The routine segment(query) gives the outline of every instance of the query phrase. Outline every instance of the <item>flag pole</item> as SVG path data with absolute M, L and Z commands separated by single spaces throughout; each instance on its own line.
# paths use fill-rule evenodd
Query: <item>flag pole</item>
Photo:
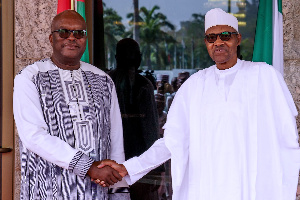
M 86 22 L 85 7 L 85 0 L 77 0 L 75 1 L 77 5 L 76 6 L 76 10 L 84 19 Z M 88 45 L 88 41 L 87 39 L 86 48 L 86 49 L 84 53 L 81 58 L 81 62 L 82 61 L 89 63 L 89 54 Z
M 74 0 L 70 0 L 71 2 L 71 10 L 75 10 L 75 4 Z

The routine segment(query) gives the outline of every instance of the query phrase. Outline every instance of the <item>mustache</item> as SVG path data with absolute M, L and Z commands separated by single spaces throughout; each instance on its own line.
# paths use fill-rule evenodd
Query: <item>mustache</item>
M 80 45 L 75 41 L 68 41 L 64 43 L 63 42 L 63 46 L 71 46 L 80 47 Z
M 227 48 L 223 45 L 219 45 L 221 46 L 216 46 L 214 50 L 217 51 L 221 50 L 225 50 L 226 52 Z

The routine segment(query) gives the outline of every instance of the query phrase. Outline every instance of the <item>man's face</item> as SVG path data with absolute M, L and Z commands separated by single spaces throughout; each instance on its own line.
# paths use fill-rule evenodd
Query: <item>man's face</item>
M 77 17 L 73 15 L 64 15 L 66 16 L 62 16 L 55 21 L 52 26 L 51 29 L 52 34 L 49 37 L 50 42 L 52 47 L 53 47 L 53 56 L 52 54 L 53 59 L 58 60 L 62 63 L 67 64 L 75 62 L 79 62 L 85 50 L 86 46 L 86 36 L 82 38 L 79 39 L 74 37 L 73 33 L 67 38 L 62 38 L 60 37 L 58 32 L 53 32 L 54 31 L 59 29 L 76 30 L 86 30 L 86 25 L 84 21 L 80 18 Z
M 219 69 L 226 69 L 231 67 L 235 65 L 237 61 L 237 46 L 240 45 L 241 41 L 241 35 L 239 34 L 232 34 L 230 39 L 227 41 L 222 41 L 218 35 L 217 40 L 213 43 L 209 43 L 205 38 L 205 43 L 209 54 L 212 59 L 213 59 Z M 237 31 L 233 28 L 229 26 L 225 25 L 218 25 L 210 28 L 206 31 L 205 35 L 212 34 L 219 34 L 223 32 L 235 32 Z

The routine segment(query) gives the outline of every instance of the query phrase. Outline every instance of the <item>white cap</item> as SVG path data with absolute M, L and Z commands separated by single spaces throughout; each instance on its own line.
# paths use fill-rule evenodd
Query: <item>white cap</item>
M 215 8 L 208 11 L 205 16 L 205 33 L 210 27 L 218 25 L 227 25 L 233 27 L 238 33 L 238 21 L 236 17 L 235 17 L 231 14 L 227 13 L 221 9 L 219 8 Z

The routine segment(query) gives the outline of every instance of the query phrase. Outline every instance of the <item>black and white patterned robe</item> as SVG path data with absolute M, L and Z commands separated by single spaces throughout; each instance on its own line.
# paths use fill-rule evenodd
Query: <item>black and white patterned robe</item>
M 42 199 L 48 200 L 52 199 L 81 200 L 105 200 L 110 199 L 106 189 L 91 182 L 90 177 L 85 177 L 87 172 L 93 161 L 110 158 L 120 162 L 124 161 L 122 125 L 117 99 L 113 82 L 104 72 L 89 64 L 81 62 L 81 67 L 77 70 L 63 70 L 55 66 L 50 59 L 45 59 L 28 66 L 16 76 L 14 88 L 14 115 L 20 139 L 21 165 L 21 199 L 31 200 Z

